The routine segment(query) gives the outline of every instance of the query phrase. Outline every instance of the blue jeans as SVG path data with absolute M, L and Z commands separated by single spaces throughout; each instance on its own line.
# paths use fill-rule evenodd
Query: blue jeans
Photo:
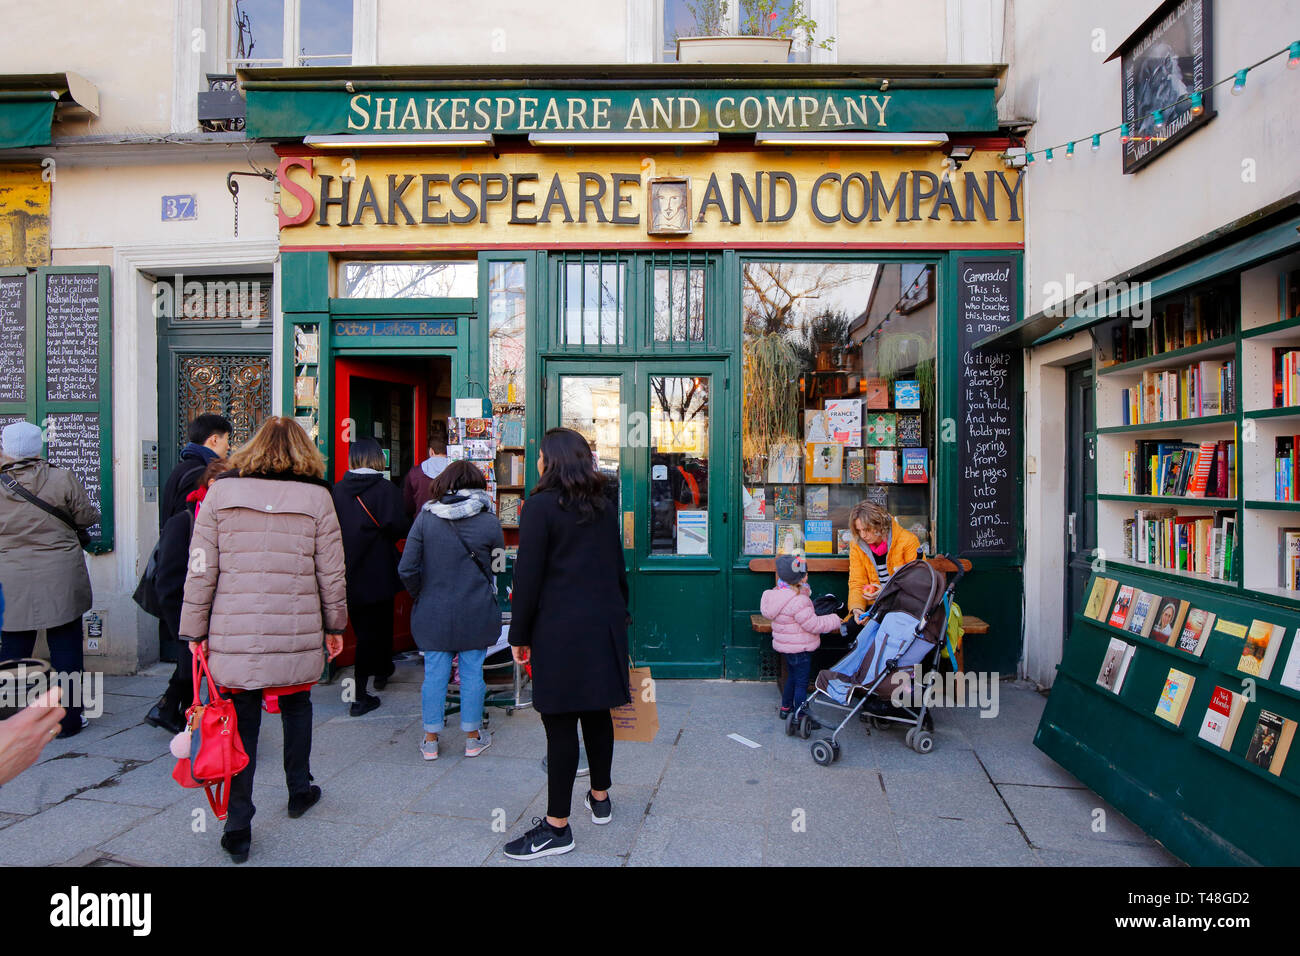
M 798 707 L 806 699 L 812 656 L 812 652 L 784 653 L 787 664 L 787 676 L 782 696 L 782 708 L 788 710 Z
M 422 714 L 425 733 L 440 733 L 445 725 L 445 705 L 453 658 L 459 656 L 461 727 L 464 732 L 477 731 L 481 728 L 484 701 L 486 690 L 483 672 L 486 649 L 452 652 L 424 651 L 425 677 L 422 687 Z

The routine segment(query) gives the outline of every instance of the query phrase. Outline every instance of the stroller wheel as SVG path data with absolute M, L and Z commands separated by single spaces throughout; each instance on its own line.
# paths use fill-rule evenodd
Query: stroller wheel
M 836 741 L 832 740 L 831 743 L 833 754 L 833 761 L 838 761 L 841 755 L 841 745 Z
M 917 729 L 914 727 L 908 730 L 905 735 L 904 742 L 909 748 L 913 747 L 913 743 Z
M 797 733 L 798 715 L 798 711 L 792 711 L 788 716 L 785 722 L 785 732 L 787 736 L 793 736 Z
M 934 740 L 933 735 L 928 731 L 923 729 L 915 731 L 910 745 L 918 754 L 926 754 L 932 751 L 934 744 Z
M 811 745 L 811 751 L 814 761 L 818 764 L 824 766 L 829 766 L 835 758 L 835 754 L 829 739 L 820 739 Z
M 805 713 L 800 716 L 798 727 L 799 734 L 801 738 L 806 740 L 811 737 L 812 729 L 812 720 L 809 714 Z

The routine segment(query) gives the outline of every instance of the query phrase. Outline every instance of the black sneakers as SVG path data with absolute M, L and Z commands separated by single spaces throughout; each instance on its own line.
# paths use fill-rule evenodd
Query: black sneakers
M 507 857 L 518 860 L 527 860 L 570 852 L 575 846 L 571 828 L 568 824 L 561 830 L 554 829 L 544 818 L 533 818 L 534 826 L 521 837 L 505 845 L 504 852 Z
M 610 796 L 600 801 L 594 798 L 590 789 L 584 799 L 584 804 L 591 813 L 592 822 L 597 825 L 608 824 L 612 818 L 612 802 Z
M 307 793 L 290 795 L 287 806 L 288 816 L 295 819 L 301 817 L 304 813 L 318 802 L 322 793 L 320 786 L 312 785 Z
M 366 693 L 362 697 L 350 705 L 350 716 L 355 717 L 359 717 L 379 707 L 381 703 L 380 697 Z
M 221 847 L 227 851 L 234 863 L 241 864 L 247 861 L 251 847 L 251 827 L 235 831 L 225 831 L 222 836 L 220 842 Z

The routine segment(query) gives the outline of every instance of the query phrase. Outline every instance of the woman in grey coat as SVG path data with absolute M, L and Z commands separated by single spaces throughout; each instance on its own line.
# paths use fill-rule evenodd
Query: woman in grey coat
M 425 760 L 437 759 L 444 722 L 446 694 L 454 657 L 459 656 L 461 727 L 466 734 L 465 756 L 475 757 L 491 744 L 490 735 L 481 727 L 485 689 L 483 666 L 486 650 L 499 640 L 501 620 L 492 565 L 504 544 L 501 526 L 493 512 L 484 476 L 472 463 L 462 460 L 453 462 L 433 481 L 430 500 L 422 507 L 407 538 L 399 569 L 401 580 L 414 599 L 411 621 L 412 635 L 425 660 L 425 677 L 422 689 L 422 709 L 425 734 L 420 750 Z

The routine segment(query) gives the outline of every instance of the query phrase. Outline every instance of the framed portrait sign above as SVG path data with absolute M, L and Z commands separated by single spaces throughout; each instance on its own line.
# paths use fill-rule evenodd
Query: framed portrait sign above
M 1212 90 L 1205 89 L 1212 81 L 1212 59 L 1211 0 L 1165 0 L 1108 59 L 1121 58 L 1122 115 L 1129 128 L 1129 140 L 1122 144 L 1123 173 L 1130 174 L 1152 161 L 1213 118 Z M 1191 95 L 1204 89 L 1200 105 L 1193 105 Z M 1162 125 L 1156 126 L 1156 110 L 1162 114 Z
M 691 223 L 690 179 L 683 177 L 657 177 L 648 182 L 649 197 L 648 206 L 650 213 L 647 231 L 651 236 L 678 236 L 691 234 Z

